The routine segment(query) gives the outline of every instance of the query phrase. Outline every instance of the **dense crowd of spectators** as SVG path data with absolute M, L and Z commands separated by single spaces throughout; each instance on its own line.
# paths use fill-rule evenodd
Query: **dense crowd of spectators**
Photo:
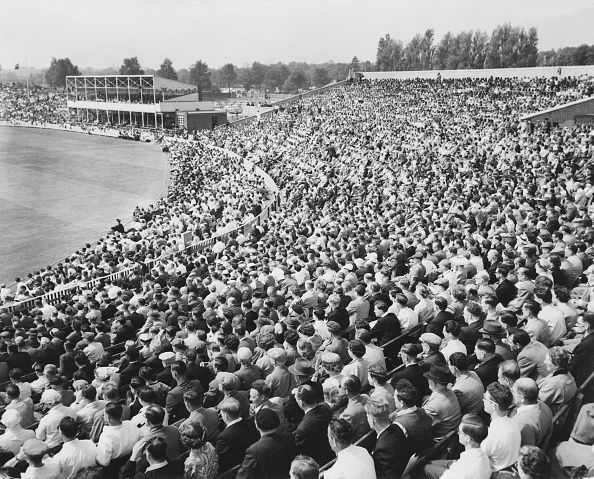
M 42 300 L 28 311 L 0 310 L 0 362 L 10 382 L 5 389 L 0 448 L 11 471 L 25 471 L 21 477 L 161 477 L 212 478 L 235 467 L 237 478 L 317 477 L 319 468 L 336 458 L 324 478 L 396 478 L 441 439 L 456 431 L 460 447 L 414 473 L 430 478 L 551 477 L 550 467 L 593 467 L 592 389 L 584 389 L 584 404 L 570 438 L 551 451 L 542 451 L 555 433 L 551 418 L 571 401 L 594 368 L 594 328 L 593 128 L 585 126 L 567 128 L 519 120 L 521 115 L 582 97 L 592 90 L 589 79 L 495 79 L 422 80 L 363 82 L 320 93 L 256 122 L 196 134 L 193 140 L 162 139 L 171 159 L 172 177 L 168 195 L 147 211 L 136 210 L 133 224 L 119 225 L 94 247 L 88 246 L 63 264 L 32 275 L 17 286 L 27 298 L 76 282 L 76 294 L 54 305 Z M 179 235 L 191 230 L 194 239 L 211 237 L 219 226 L 240 223 L 258 214 L 270 192 L 228 151 L 266 170 L 282 190 L 283 205 L 252 230 L 232 234 L 223 251 L 182 252 Z M 120 281 L 102 281 L 91 289 L 85 280 L 136 265 L 140 267 Z M 411 332 L 395 355 L 383 346 Z M 125 343 L 123 357 L 113 357 L 110 346 Z M 367 450 L 354 442 L 372 436 Z

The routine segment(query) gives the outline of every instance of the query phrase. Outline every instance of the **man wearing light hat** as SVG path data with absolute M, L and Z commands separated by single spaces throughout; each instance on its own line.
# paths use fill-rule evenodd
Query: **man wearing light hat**
M 447 366 L 444 356 L 439 350 L 442 340 L 436 333 L 423 333 L 420 337 L 420 341 L 423 351 L 421 354 L 421 360 L 419 364 L 427 369 L 433 365 Z
M 63 440 L 58 429 L 60 422 L 63 417 L 71 417 L 76 419 L 77 415 L 70 407 L 65 406 L 61 403 L 62 397 L 60 393 L 52 389 L 49 389 L 43 392 L 40 402 L 50 408 L 46 415 L 41 418 L 39 425 L 36 431 L 36 437 L 45 442 L 49 450 L 63 444 Z
M 272 390 L 271 397 L 279 397 L 282 399 L 288 397 L 292 390 L 296 385 L 295 378 L 287 368 L 285 364 L 287 359 L 287 352 L 282 348 L 275 347 L 268 350 L 267 354 L 274 362 L 274 370 L 267 376 L 266 380 L 270 385 Z
M 61 479 L 61 474 L 59 466 L 50 460 L 43 460 L 48 451 L 48 445 L 41 440 L 33 438 L 26 441 L 23 445 L 21 449 L 29 466 L 25 472 L 25 473 L 20 476 L 25 479 L 43 478 L 44 479 Z
M 6 428 L 4 434 L 0 435 L 0 450 L 13 453 L 16 456 L 20 450 L 23 443 L 29 439 L 35 438 L 35 432 L 24 428 L 20 424 L 21 420 L 21 416 L 19 412 L 13 409 L 9 409 L 4 412 L 0 421 Z

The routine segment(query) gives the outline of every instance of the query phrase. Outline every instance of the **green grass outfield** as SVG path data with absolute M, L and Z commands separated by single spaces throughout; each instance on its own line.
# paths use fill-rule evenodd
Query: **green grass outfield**
M 0 127 L 0 282 L 11 283 L 16 276 L 21 276 L 59 260 L 88 243 L 92 243 L 105 234 L 116 219 L 128 220 L 136 205 L 145 206 L 152 203 L 161 195 L 167 180 L 167 165 L 165 156 L 156 145 L 69 132 L 16 127 Z

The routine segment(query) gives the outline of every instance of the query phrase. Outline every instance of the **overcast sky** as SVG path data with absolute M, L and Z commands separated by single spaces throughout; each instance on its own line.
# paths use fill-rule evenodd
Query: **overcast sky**
M 494 27 L 505 22 L 538 29 L 540 50 L 582 44 L 594 44 L 594 0 L 253 0 L 0 0 L 0 64 L 9 69 L 16 63 L 37 67 L 48 67 L 51 57 L 68 57 L 80 67 L 119 67 L 124 57 L 137 56 L 144 67 L 157 68 L 164 57 L 172 58 L 174 68 L 185 68 L 200 58 L 213 68 L 228 62 L 241 66 L 257 61 L 265 63 L 299 61 L 318 63 L 327 61 L 348 62 L 356 54 L 360 60 L 374 60 L 379 37 L 387 33 L 406 43 L 416 33 L 433 27 L 437 41 L 448 31 L 482 29 L 491 32 Z

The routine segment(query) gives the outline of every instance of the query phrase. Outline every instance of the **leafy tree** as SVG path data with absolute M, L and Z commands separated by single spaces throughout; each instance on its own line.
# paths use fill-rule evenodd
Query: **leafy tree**
M 434 52 L 434 47 L 433 43 L 434 35 L 434 29 L 427 29 L 424 34 L 422 38 L 419 46 L 420 52 L 419 65 L 422 69 L 427 70 L 431 69 L 432 63 L 432 59 Z
M 258 62 L 253 62 L 251 69 L 251 78 L 253 83 L 256 87 L 260 88 L 266 83 L 267 71 L 267 66 L 263 64 Z
M 351 61 L 350 65 L 350 69 L 355 72 L 360 70 L 360 63 L 358 58 L 356 57 L 358 56 L 354 56 Z
M 238 75 L 236 69 L 234 65 L 230 63 L 223 65 L 221 73 L 224 83 L 227 84 L 228 88 L 231 88 L 232 83 L 236 80 Z
M 238 73 L 239 82 L 243 85 L 244 89 L 249 90 L 253 88 L 255 84 L 255 81 L 253 76 L 253 72 L 251 68 L 241 68 Z
M 197 60 L 191 67 L 189 73 L 189 81 L 193 84 L 195 84 L 200 92 L 209 91 L 212 87 L 211 79 L 211 75 L 209 70 L 207 64 L 201 61 L 202 60 Z
M 45 79 L 50 86 L 57 87 L 63 87 L 66 83 L 66 76 L 73 75 L 80 75 L 80 72 L 77 66 L 72 64 L 69 58 L 56 59 L 56 57 L 52 58 L 50 66 L 45 75 Z
M 303 70 L 298 69 L 291 72 L 289 78 L 285 82 L 284 87 L 285 91 L 294 92 L 300 89 L 306 89 L 309 85 L 309 81 Z
M 313 85 L 317 87 L 321 87 L 330 83 L 330 78 L 326 69 L 321 67 L 318 67 L 314 69 L 313 78 Z
M 287 65 L 282 63 L 278 63 L 274 65 L 271 65 L 269 69 L 268 79 L 268 83 L 271 89 L 282 89 L 286 81 L 289 77 L 291 73 Z
M 178 74 L 172 66 L 172 62 L 169 58 L 165 58 L 160 66 L 159 70 L 157 70 L 156 75 L 165 78 L 174 80 L 178 80 Z
M 131 57 L 129 58 L 124 58 L 123 63 L 120 67 L 119 72 L 120 75 L 142 75 L 146 72 L 142 69 L 140 65 L 137 57 Z
M 189 69 L 182 68 L 177 71 L 178 79 L 180 82 L 189 83 L 191 82 L 190 79 Z

